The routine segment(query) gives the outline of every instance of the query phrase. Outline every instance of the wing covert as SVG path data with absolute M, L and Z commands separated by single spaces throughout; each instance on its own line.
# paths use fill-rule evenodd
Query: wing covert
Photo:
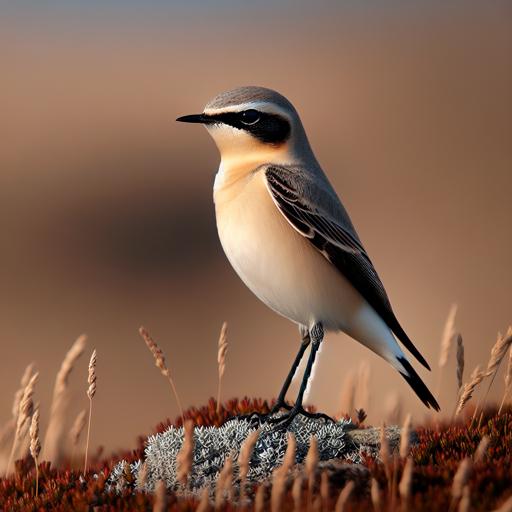
M 303 182 L 290 170 L 282 167 L 270 166 L 265 170 L 267 187 L 277 207 L 294 229 L 309 240 L 313 246 L 323 254 L 349 281 L 375 310 L 405 346 L 426 368 L 430 369 L 429 365 L 408 337 L 396 318 L 385 290 L 371 261 L 354 231 L 353 233 L 320 205 L 308 200 L 309 194 L 304 193 L 305 186 L 314 186 L 313 182 L 305 182 L 303 175 L 299 175 Z

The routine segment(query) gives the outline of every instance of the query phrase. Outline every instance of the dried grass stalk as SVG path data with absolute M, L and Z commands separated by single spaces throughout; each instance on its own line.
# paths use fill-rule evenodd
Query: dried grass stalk
M 370 491 L 372 504 L 375 511 L 376 512 L 380 512 L 381 508 L 381 500 L 379 484 L 375 478 L 372 478 L 371 483 L 371 489 Z
M 451 347 L 455 334 L 455 319 L 457 311 L 457 304 L 452 304 L 445 324 L 441 340 L 439 362 L 439 367 L 443 368 L 447 363 Z
M 472 397 L 475 390 L 477 386 L 481 383 L 485 376 L 485 373 L 481 371 L 480 366 L 477 366 L 473 371 L 471 375 L 468 383 L 464 384 L 455 414 L 456 417 L 461 413 L 467 403 Z
M 148 348 L 151 352 L 155 360 L 155 364 L 160 370 L 163 376 L 165 376 L 170 384 L 173 393 L 176 400 L 182 421 L 183 425 L 185 421 L 184 419 L 183 408 L 179 396 L 176 389 L 175 384 L 170 371 L 166 364 L 164 353 L 150 335 L 148 331 L 145 327 L 141 326 L 139 329 L 139 333 L 145 342 Z
M 83 353 L 86 343 L 86 335 L 80 335 L 70 348 L 65 356 L 58 373 L 55 382 L 48 426 L 43 447 L 43 460 L 51 461 L 53 465 L 59 465 L 62 460 L 64 443 L 65 430 L 67 415 L 67 407 L 70 399 L 69 390 L 69 377 L 77 361 Z
M 97 353 L 95 348 L 92 354 L 90 360 L 88 368 L 88 383 L 87 394 L 89 401 L 89 410 L 86 443 L 84 466 L 84 475 L 87 471 L 88 454 L 89 448 L 90 436 L 92 413 L 92 409 L 93 399 L 95 395 L 96 391 L 96 375 Z
M 232 490 L 232 457 L 228 456 L 225 461 L 224 465 L 217 479 L 216 485 L 215 500 L 215 510 L 220 510 L 225 502 L 226 494 L 230 495 Z
M 475 451 L 473 459 L 474 463 L 484 462 L 483 461 L 486 455 L 487 450 L 490 442 L 490 440 L 489 436 L 485 435 L 484 435 L 481 440 L 476 450 Z
M 512 496 L 510 496 L 499 508 L 494 510 L 493 512 L 512 512 Z
M 410 504 L 412 484 L 413 465 L 413 461 L 411 457 L 408 457 L 405 464 L 402 476 L 398 488 L 401 499 L 402 509 L 403 512 L 407 512 L 409 510 Z
M 498 413 L 501 414 L 502 409 L 509 394 L 512 389 L 512 345 L 509 351 L 509 356 L 507 368 L 504 379 L 505 383 L 505 388 L 503 396 Z
M 265 489 L 264 485 L 260 484 L 257 489 L 255 496 L 254 507 L 254 512 L 264 512 L 265 510 Z
M 30 435 L 30 453 L 34 461 L 35 466 L 36 478 L 36 484 L 35 495 L 37 498 L 39 488 L 38 483 L 39 477 L 39 473 L 38 460 L 41 449 L 41 445 L 39 437 L 39 426 L 40 416 L 39 409 L 36 409 L 32 417 L 29 433 Z
M 222 379 L 225 371 L 227 354 L 228 349 L 227 332 L 227 322 L 224 322 L 221 328 L 218 344 L 218 354 L 217 358 L 218 366 L 218 379 L 217 402 L 217 414 L 219 414 L 221 405 L 220 401 L 221 399 L 221 393 Z
M 328 472 L 324 470 L 321 474 L 320 487 L 320 492 L 322 507 L 325 510 L 329 510 L 330 492 L 330 485 Z
M 260 433 L 260 429 L 257 429 L 249 434 L 243 443 L 242 443 L 238 459 L 240 481 L 240 499 L 243 504 L 246 494 L 246 487 L 247 477 L 250 467 L 250 462 L 254 448 Z
M 466 456 L 460 463 L 454 477 L 452 485 L 451 493 L 453 502 L 454 502 L 462 497 L 464 487 L 467 485 L 469 478 L 471 474 L 472 466 L 471 460 Z
M 20 404 L 24 391 L 34 372 L 35 363 L 30 363 L 25 369 L 20 382 L 20 388 L 16 392 L 14 398 L 12 409 L 12 416 L 16 423 L 18 417 Z
M 10 473 L 10 469 L 18 446 L 23 436 L 22 435 L 28 425 L 33 413 L 34 406 L 33 397 L 35 387 L 39 374 L 39 373 L 33 374 L 24 390 L 23 395 L 20 401 L 13 443 L 6 470 L 6 476 Z
M 292 496 L 294 504 L 294 512 L 300 512 L 302 509 L 302 488 L 303 478 L 301 474 L 295 476 L 292 486 Z
M 510 347 L 512 343 L 512 327 L 509 327 L 505 336 L 499 335 L 496 342 L 491 350 L 491 355 L 488 364 L 486 372 L 486 376 L 490 376 L 494 374 L 498 369 L 500 364 L 504 357 L 507 351 Z
M 149 469 L 147 462 L 143 462 L 138 472 L 137 473 L 137 478 L 136 485 L 139 490 L 144 490 L 147 483 L 147 481 Z
M 468 485 L 465 485 L 462 492 L 462 497 L 460 503 L 459 502 L 458 512 L 470 512 L 471 508 L 470 489 Z
M 272 476 L 271 503 L 271 512 L 280 512 L 282 509 L 282 505 L 286 490 L 286 474 L 282 466 L 274 469 Z
M 164 481 L 160 480 L 156 483 L 155 490 L 153 508 L 153 512 L 165 512 L 167 509 L 167 491 L 166 486 Z
M 87 411 L 84 409 L 78 413 L 72 426 L 69 433 L 69 436 L 73 452 L 77 448 L 81 435 L 86 424 L 87 418 Z
M 188 477 L 192 469 L 193 464 L 194 442 L 194 423 L 190 420 L 186 420 L 184 427 L 184 439 L 182 447 L 177 455 L 177 480 L 183 485 L 187 484 Z
M 281 468 L 285 473 L 292 469 L 295 464 L 296 460 L 296 441 L 295 437 L 292 433 L 288 433 L 288 442 L 283 461 Z
M 465 365 L 464 356 L 464 346 L 462 337 L 460 333 L 457 336 L 456 368 L 457 384 L 457 391 L 459 395 L 463 384 L 464 363 Z
M 384 422 L 381 427 L 380 438 L 380 443 L 379 456 L 381 461 L 384 466 L 385 473 L 388 481 L 388 486 L 392 485 L 391 484 L 391 479 L 392 475 L 391 460 L 390 451 L 388 439 L 386 435 L 386 427 Z
M 352 493 L 355 486 L 354 481 L 348 481 L 341 490 L 335 506 L 335 512 L 345 512 L 345 506 L 349 499 Z
M 201 494 L 201 498 L 199 502 L 197 509 L 196 507 L 196 512 L 207 512 L 211 510 L 209 495 L 209 491 L 207 487 L 205 487 L 202 492 Z
M 409 454 L 410 450 L 410 441 L 412 426 L 412 417 L 410 413 L 408 413 L 405 419 L 403 424 L 401 433 L 399 453 L 401 458 L 407 458 Z
M 316 473 L 318 465 L 319 460 L 318 445 L 318 441 L 315 436 L 311 436 L 309 449 L 305 459 L 304 466 L 308 480 L 308 509 L 310 509 L 312 505 L 313 495 L 313 490 L 316 478 Z

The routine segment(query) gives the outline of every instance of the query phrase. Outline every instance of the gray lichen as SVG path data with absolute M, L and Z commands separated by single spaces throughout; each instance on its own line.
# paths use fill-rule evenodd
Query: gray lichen
M 166 483 L 167 488 L 179 493 L 196 493 L 204 487 L 214 489 L 218 475 L 227 457 L 231 455 L 234 461 L 233 468 L 234 483 L 237 484 L 239 468 L 236 462 L 242 444 L 250 433 L 256 428 L 249 420 L 236 418 L 219 427 L 195 427 L 194 432 L 194 452 L 193 465 L 186 489 L 177 481 L 176 473 L 177 469 L 176 457 L 183 443 L 183 428 L 171 427 L 164 432 L 148 438 L 145 453 L 145 461 L 147 468 L 145 483 L 138 480 L 141 461 L 130 464 L 130 470 L 137 489 L 152 492 L 160 479 Z M 260 426 L 260 434 L 253 451 L 247 482 L 262 482 L 268 479 L 274 469 L 282 463 L 287 444 L 288 431 L 296 437 L 296 463 L 301 464 L 308 451 L 311 437 L 315 436 L 318 441 L 319 458 L 323 461 L 342 458 L 355 462 L 360 462 L 360 448 L 345 433 L 353 427 L 350 421 L 327 422 L 317 419 L 312 419 L 301 415 L 296 417 L 287 429 L 280 429 L 269 423 Z M 125 485 L 126 461 L 121 461 L 112 470 L 107 483 L 107 490 L 117 491 Z

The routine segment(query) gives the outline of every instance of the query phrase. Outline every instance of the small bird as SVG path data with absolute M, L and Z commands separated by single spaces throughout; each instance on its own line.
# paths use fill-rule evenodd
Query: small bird
M 439 410 L 438 403 L 412 366 L 397 342 L 395 336 L 420 363 L 430 370 L 428 364 L 399 324 L 382 283 L 346 211 L 315 157 L 298 114 L 292 104 L 278 92 L 263 87 L 245 86 L 219 94 L 208 103 L 201 114 L 179 117 L 176 121 L 204 124 L 219 149 L 221 160 L 214 184 L 214 199 L 218 234 L 226 256 L 241 279 L 256 296 L 274 311 L 298 324 L 301 335 L 300 348 L 282 388 L 272 412 L 288 409 L 277 420 L 288 423 L 298 414 L 312 415 L 302 407 L 303 398 L 319 347 L 326 331 L 343 331 L 389 362 L 405 379 L 426 406 Z M 310 345 L 310 352 L 296 401 L 292 407 L 286 403 L 286 394 L 302 357 Z

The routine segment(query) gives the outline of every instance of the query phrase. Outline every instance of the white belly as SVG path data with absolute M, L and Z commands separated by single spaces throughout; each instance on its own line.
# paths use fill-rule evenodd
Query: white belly
M 221 243 L 230 262 L 245 284 L 266 304 L 280 314 L 296 322 L 307 326 L 320 321 L 326 329 L 345 330 L 351 320 L 366 303 L 348 281 L 301 235 L 295 231 L 274 204 L 265 185 L 263 173 L 253 177 L 240 193 L 226 202 L 216 202 L 217 225 Z

